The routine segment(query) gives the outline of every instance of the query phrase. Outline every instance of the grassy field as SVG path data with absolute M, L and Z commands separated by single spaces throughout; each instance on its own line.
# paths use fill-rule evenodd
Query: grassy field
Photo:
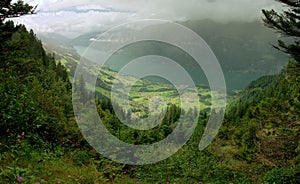
M 161 111 L 167 107 L 167 105 L 174 104 L 181 107 L 182 109 L 187 110 L 192 107 L 196 107 L 203 111 L 207 111 L 211 108 L 212 104 L 211 99 L 211 95 L 214 94 L 218 96 L 217 92 L 212 91 L 207 87 L 200 86 L 196 87 L 197 93 L 192 87 L 188 86 L 176 86 L 183 91 L 182 99 L 180 99 L 179 93 L 174 85 L 154 82 L 147 79 L 138 79 L 138 80 L 134 77 L 126 75 L 120 75 L 117 77 L 118 73 L 114 71 L 110 70 L 106 68 L 101 68 L 98 81 L 101 85 L 96 85 L 96 91 L 110 98 L 111 94 L 112 85 L 119 86 L 114 89 L 114 96 L 113 100 L 122 106 L 126 105 L 124 101 L 125 97 L 129 98 L 129 102 L 131 109 L 136 109 L 132 116 L 138 116 L 143 115 L 149 111 L 156 112 Z M 195 95 L 197 94 L 199 101 L 194 99 Z M 219 100 L 220 104 L 225 102 L 220 98 Z M 186 103 L 181 104 L 181 101 L 185 101 Z

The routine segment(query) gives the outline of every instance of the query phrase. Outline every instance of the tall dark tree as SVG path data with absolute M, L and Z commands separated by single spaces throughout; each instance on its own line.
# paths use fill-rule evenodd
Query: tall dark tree
M 278 40 L 278 46 L 274 46 L 275 48 L 284 52 L 288 54 L 297 62 L 298 66 L 300 65 L 300 10 L 300 0 L 275 0 L 282 3 L 288 7 L 289 8 L 283 11 L 284 12 L 279 13 L 272 9 L 273 10 L 262 10 L 262 11 L 264 15 L 263 22 L 264 20 L 265 25 L 276 30 L 282 34 L 282 35 L 293 39 L 293 41 L 291 42 L 285 42 L 281 40 Z
M 23 2 L 22 0 L 18 0 L 17 2 L 13 3 L 12 4 L 12 0 L 1 0 L 0 3 L 0 24 L 2 24 L 6 18 L 20 17 L 21 16 L 28 14 L 33 14 L 36 8 L 36 5 L 35 7 Z

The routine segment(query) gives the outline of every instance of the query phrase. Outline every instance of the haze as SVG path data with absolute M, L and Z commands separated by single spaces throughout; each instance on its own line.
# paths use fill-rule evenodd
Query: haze
M 90 32 L 97 32 L 106 30 L 116 25 L 129 21 L 140 19 L 162 19 L 176 21 L 211 19 L 218 22 L 241 21 L 249 22 L 261 19 L 261 9 L 278 9 L 282 6 L 275 1 L 269 0 L 191 0 L 187 1 L 175 0 L 94 0 L 33 0 L 25 0 L 28 4 L 38 5 L 37 14 L 32 16 L 27 16 L 17 19 L 17 22 L 24 24 L 38 33 L 57 33 L 65 36 L 71 38 Z

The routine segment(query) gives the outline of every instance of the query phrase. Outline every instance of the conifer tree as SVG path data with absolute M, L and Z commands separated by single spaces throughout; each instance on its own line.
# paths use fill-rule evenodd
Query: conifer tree
M 282 3 L 288 7 L 288 9 L 283 11 L 282 13 L 279 13 L 272 9 L 273 10 L 262 10 L 262 11 L 264 15 L 263 22 L 264 20 L 265 25 L 276 30 L 284 36 L 287 37 L 294 39 L 291 43 L 285 42 L 281 40 L 278 41 L 278 46 L 274 46 L 275 48 L 284 52 L 290 55 L 296 62 L 299 67 L 300 63 L 300 39 L 299 41 L 300 35 L 300 0 L 275 0 Z
M 22 0 L 18 0 L 17 2 L 13 3 L 12 4 L 12 0 L 1 0 L 0 3 L 0 24 L 2 24 L 3 23 L 5 19 L 10 18 L 19 17 L 28 14 L 33 14 L 36 8 L 36 5 L 35 7 L 23 2 Z

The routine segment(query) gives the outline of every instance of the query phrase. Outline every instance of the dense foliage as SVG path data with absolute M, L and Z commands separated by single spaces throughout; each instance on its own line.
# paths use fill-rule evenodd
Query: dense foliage
M 286 70 L 279 75 L 264 77 L 250 84 L 229 106 L 225 122 L 219 137 L 223 143 L 223 148 L 227 146 L 231 148 L 231 152 L 237 159 L 246 161 L 251 164 L 254 163 L 262 166 L 283 168 L 291 166 L 295 167 L 299 167 L 299 157 L 300 135 L 299 131 L 300 125 L 300 84 L 299 86 L 300 79 L 298 73 Z M 293 62 L 287 67 L 293 67 Z
M 15 26 L 12 22 L 8 22 L 0 26 L 1 31 L 0 54 L 0 77 L 1 83 L 0 94 L 1 98 L 0 107 L 1 110 L 0 119 L 1 126 L 0 127 L 1 139 L 9 137 L 16 137 L 25 131 L 33 144 L 44 143 L 64 142 L 66 130 L 68 128 L 68 123 L 73 116 L 71 100 L 71 85 L 69 81 L 67 71 L 60 63 L 56 64 L 52 56 L 48 56 L 43 49 L 41 42 L 37 39 L 33 31 L 28 32 L 23 25 Z M 14 139 L 9 139 L 5 141 L 14 141 Z

